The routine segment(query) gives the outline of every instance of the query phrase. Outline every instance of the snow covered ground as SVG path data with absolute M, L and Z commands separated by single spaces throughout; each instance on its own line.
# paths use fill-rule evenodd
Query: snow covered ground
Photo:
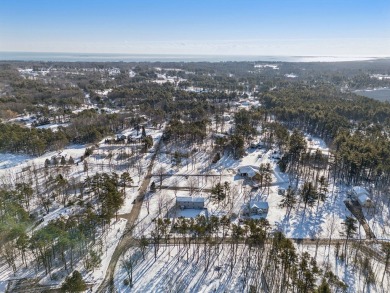
M 38 126 L 35 128 L 42 129 L 51 129 L 53 131 L 57 131 L 58 127 L 65 127 L 69 126 L 69 123 L 65 123 L 59 124 L 55 123 L 53 124 L 49 124 Z
M 329 248 L 327 245 L 320 245 L 317 250 L 315 245 L 296 245 L 298 251 L 302 252 L 306 251 L 313 257 L 315 257 L 317 261 L 317 265 L 322 269 L 327 269 L 332 271 L 336 275 L 348 286 L 347 293 L 361 293 L 365 292 L 378 293 L 385 293 L 389 292 L 390 284 L 390 278 L 388 274 L 384 279 L 383 284 L 381 283 L 384 269 L 384 264 L 371 257 L 368 260 L 374 274 L 375 280 L 375 284 L 367 287 L 364 271 L 361 267 L 361 262 L 366 256 L 356 251 L 350 243 L 347 251 L 348 257 L 348 261 L 346 262 L 336 257 L 336 246 L 332 244 Z M 344 242 L 340 242 L 340 255 L 343 251 L 343 246 Z
M 0 153 L 0 169 L 8 169 L 15 166 L 19 165 L 30 160 L 31 160 L 31 156 L 28 155 L 4 153 Z
M 248 285 L 259 285 L 259 276 L 254 273 L 253 269 L 247 270 L 245 268 L 248 250 L 239 244 L 237 261 L 230 275 L 230 264 L 231 248 L 229 244 L 211 247 L 208 268 L 206 262 L 207 257 L 203 245 L 192 245 L 190 249 L 182 244 L 174 246 L 162 244 L 157 253 L 157 258 L 154 257 L 154 251 L 152 246 L 147 247 L 144 260 L 139 248 L 134 247 L 125 254 L 116 269 L 114 281 L 116 289 L 121 292 L 246 292 Z M 369 259 L 369 265 L 375 275 L 375 283 L 368 288 L 361 264 L 357 259 L 364 259 L 364 255 L 356 252 L 351 243 L 348 247 L 348 259 L 347 263 L 336 257 L 336 245 L 320 245 L 316 248 L 314 241 L 312 245 L 294 245 L 299 253 L 307 252 L 317 259 L 317 266 L 324 272 L 331 270 L 348 286 L 346 293 L 361 293 L 365 292 L 380 293 L 388 292 L 390 282 L 389 277 L 385 278 L 382 286 L 381 282 L 384 265 L 373 258 Z M 133 263 L 133 286 L 130 291 L 129 286 L 124 284 L 125 279 L 129 278 L 128 274 L 122 265 L 123 261 L 131 259 Z M 247 278 L 246 291 L 243 287 L 245 274 Z M 343 243 L 341 243 L 339 255 L 343 252 Z
M 95 285 L 91 288 L 95 292 L 103 280 L 105 276 L 108 267 L 112 256 L 125 230 L 127 220 L 123 219 L 120 219 L 112 225 L 106 235 L 103 235 L 102 238 L 104 237 L 106 240 L 103 250 L 102 260 L 100 267 L 96 269 L 92 272 L 86 274 L 85 279 L 86 282 L 94 283 Z
M 187 158 L 183 158 L 179 166 L 172 162 L 172 155 L 175 149 L 170 146 L 162 147 L 163 153 L 158 156 L 153 170 L 154 180 L 158 189 L 160 183 L 159 170 L 163 169 L 168 175 L 163 176 L 162 186 L 176 187 L 180 190 L 164 189 L 147 195 L 147 201 L 142 208 L 140 217 L 143 229 L 148 233 L 152 227 L 150 223 L 155 217 L 165 217 L 175 204 L 175 196 L 200 196 L 206 198 L 205 207 L 210 215 L 217 215 L 234 214 L 240 216 L 246 203 L 252 198 L 269 203 L 269 211 L 267 215 L 267 219 L 271 225 L 272 229 L 284 232 L 287 237 L 296 238 L 314 238 L 318 237 L 327 238 L 330 234 L 335 239 L 342 238 L 341 233 L 344 228 L 343 223 L 346 217 L 352 215 L 344 204 L 349 186 L 329 184 L 325 201 L 316 203 L 311 207 L 304 208 L 304 204 L 297 194 L 297 204 L 291 209 L 279 207 L 283 196 L 278 193 L 279 189 L 287 189 L 289 185 L 299 187 L 303 182 L 290 181 L 289 175 L 281 172 L 278 166 L 276 157 L 280 156 L 277 150 L 273 149 L 268 150 L 255 148 L 248 148 L 244 157 L 239 160 L 225 154 L 215 165 L 211 163 L 210 157 L 207 153 L 207 147 L 201 148 Z M 272 182 L 270 187 L 256 190 L 252 189 L 250 182 L 237 174 L 237 169 L 243 166 L 252 166 L 258 170 L 260 164 L 270 164 Z M 378 238 L 390 239 L 389 228 L 385 221 L 389 219 L 387 208 L 383 208 L 385 212 L 367 217 L 369 224 L 373 229 Z M 210 197 L 210 189 L 218 182 L 228 182 L 234 197 L 233 204 L 218 203 Z M 306 135 L 308 146 L 312 151 L 319 149 L 324 155 L 329 154 L 329 149 L 324 141 L 316 137 Z M 359 227 L 356 237 L 364 239 L 365 233 L 363 228 Z M 195 191 L 191 193 L 191 185 Z M 165 153 L 168 149 L 171 154 Z
M 60 151 L 50 152 L 38 157 L 34 157 L 22 155 L 0 154 L 0 177 L 3 183 L 13 185 L 16 178 L 24 178 L 24 174 L 31 177 L 34 170 L 38 170 L 37 182 L 43 181 L 43 168 L 46 158 L 50 160 L 54 157 L 60 158 L 64 156 L 67 161 L 72 156 L 76 164 L 64 166 L 52 166 L 44 171 L 55 176 L 60 172 L 70 181 L 82 182 L 88 176 L 103 172 L 110 174 L 115 171 L 119 176 L 127 170 L 134 181 L 133 187 L 128 186 L 125 190 L 125 201 L 118 213 L 119 217 L 118 222 L 113 222 L 107 231 L 98 238 L 104 240 L 100 248 L 103 252 L 101 266 L 92 272 L 85 272 L 82 260 L 74 267 L 81 272 L 86 281 L 95 284 L 94 291 L 103 279 L 112 255 L 123 233 L 127 220 L 120 218 L 120 214 L 125 214 L 131 211 L 133 201 L 138 194 L 138 185 L 145 176 L 147 167 L 150 163 L 154 148 L 162 136 L 163 129 L 146 129 L 146 134 L 152 136 L 155 145 L 146 153 L 139 152 L 143 144 L 134 145 L 108 145 L 102 141 L 91 155 L 84 159 L 89 168 L 85 171 L 84 162 L 80 163 L 80 159 L 85 153 L 86 148 L 91 146 L 81 145 L 71 145 Z M 7 281 L 12 277 L 17 278 L 34 277 L 41 278 L 40 283 L 46 285 L 59 285 L 68 274 L 61 267 L 53 268 L 53 272 L 56 277 L 52 279 L 44 274 L 43 268 L 35 272 L 32 264 L 27 270 L 21 266 L 21 260 L 17 260 L 18 270 L 14 277 L 11 269 L 5 264 L 0 264 L 0 292 L 4 292 L 3 288 L 7 287 Z M 29 234 L 42 228 L 52 221 L 61 217 L 66 218 L 79 212 L 80 207 L 76 205 L 68 207 L 57 201 L 52 204 L 48 213 L 39 213 L 41 221 Z M 39 199 L 31 199 L 30 211 L 42 210 Z M 135 130 L 130 129 L 123 132 L 135 135 Z M 81 194 L 74 195 L 72 190 L 70 198 Z M 85 193 L 84 199 L 88 197 Z
M 280 69 L 279 68 L 278 65 L 272 64 L 257 64 L 253 66 L 256 68 L 261 68 L 259 69 L 270 68 L 276 70 Z
M 131 292 L 242 292 L 242 285 L 243 267 L 241 262 L 239 261 L 230 275 L 228 259 L 229 248 L 221 249 L 212 256 L 210 262 L 208 271 L 205 271 L 205 262 L 204 255 L 200 252 L 199 260 L 195 248 L 195 246 L 191 248 L 187 260 L 187 248 L 182 247 L 162 246 L 159 251 L 157 259 L 155 261 L 152 248 L 150 246 L 143 261 L 137 249 L 132 249 L 125 255 L 123 259 L 127 259 L 131 257 L 139 259 L 134 267 L 133 278 L 133 286 Z M 116 271 L 114 280 L 116 289 L 120 292 L 129 292 L 129 287 L 124 284 L 124 280 L 129 277 L 120 264 Z M 244 253 L 241 249 L 238 259 Z

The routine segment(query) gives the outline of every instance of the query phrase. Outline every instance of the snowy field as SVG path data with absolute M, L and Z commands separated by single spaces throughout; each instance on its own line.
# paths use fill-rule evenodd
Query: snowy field
M 0 170 L 3 169 L 8 169 L 28 161 L 32 158 L 31 157 L 27 155 L 22 155 L 6 153 L 0 153 Z

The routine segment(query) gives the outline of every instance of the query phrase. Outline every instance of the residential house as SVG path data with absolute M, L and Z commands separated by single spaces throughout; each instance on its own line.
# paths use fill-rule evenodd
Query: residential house
M 176 200 L 176 207 L 180 208 L 181 209 L 204 209 L 205 207 L 205 198 L 203 197 L 183 196 L 181 197 L 177 197 Z
M 251 200 L 248 204 L 248 210 L 249 214 L 254 215 L 263 215 L 268 213 L 269 207 L 268 202 L 266 202 L 255 200 Z
M 254 167 L 250 166 L 243 166 L 238 168 L 238 174 L 243 177 L 245 177 L 251 179 L 256 179 L 256 178 L 259 174 L 257 170 Z

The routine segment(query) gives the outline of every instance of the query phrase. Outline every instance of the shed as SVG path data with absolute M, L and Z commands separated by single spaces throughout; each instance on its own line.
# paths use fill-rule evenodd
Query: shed
M 356 186 L 352 188 L 351 192 L 353 197 L 359 202 L 361 206 L 365 207 L 369 207 L 373 204 L 371 199 L 370 199 L 368 191 L 364 188 L 360 186 Z

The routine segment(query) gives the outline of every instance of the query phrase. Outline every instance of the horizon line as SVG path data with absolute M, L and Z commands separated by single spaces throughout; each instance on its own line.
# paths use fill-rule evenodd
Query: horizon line
M 18 53 L 41 54 L 75 54 L 106 55 L 135 55 L 154 56 L 152 55 L 161 56 L 207 56 L 216 57 L 220 56 L 222 57 L 237 56 L 242 57 L 246 56 L 251 57 L 263 56 L 270 57 L 334 57 L 339 58 L 343 57 L 358 58 L 390 58 L 390 55 L 350 55 L 342 54 L 336 55 L 329 54 L 323 55 L 315 54 L 311 55 L 307 54 L 303 55 L 293 55 L 277 54 L 273 55 L 267 54 L 212 54 L 205 53 L 203 54 L 181 53 L 139 53 L 117 52 L 80 52 L 74 51 L 70 52 L 62 51 L 6 51 L 0 50 L 0 53 Z

